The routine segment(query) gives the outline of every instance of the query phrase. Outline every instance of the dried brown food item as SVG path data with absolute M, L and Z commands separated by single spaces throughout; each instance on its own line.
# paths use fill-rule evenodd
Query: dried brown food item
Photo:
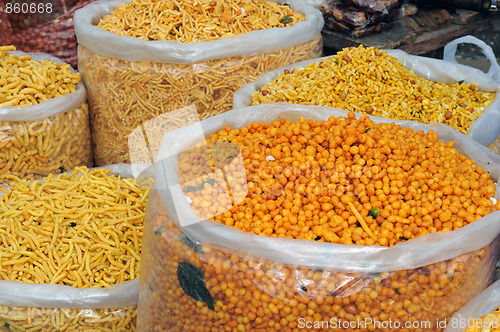
M 42 1 L 34 0 L 12 1 L 9 2 L 0 0 L 0 7 L 6 12 L 8 3 L 20 5 L 28 5 L 28 11 L 23 11 L 23 7 L 16 11 L 12 6 L 12 12 L 6 15 L 0 13 L 0 45 L 6 45 L 13 44 L 20 50 L 26 52 L 41 52 L 50 54 L 61 59 L 70 64 L 73 68 L 77 68 L 77 43 L 73 25 L 73 16 L 76 10 L 94 1 L 90 0 Z M 5 26 L 9 30 L 2 30 Z
M 325 22 L 325 26 L 332 30 L 336 30 L 348 32 L 355 37 L 365 36 L 373 32 L 378 32 L 389 28 L 394 24 L 392 23 L 399 11 L 400 1 L 396 0 L 379 1 L 369 0 L 345 0 L 341 1 L 332 1 L 323 4 L 319 7 L 323 14 Z
M 399 0 L 343 0 L 346 5 L 356 6 L 362 9 L 367 10 L 372 13 L 387 12 L 399 5 Z
M 368 18 L 366 13 L 352 8 L 347 8 L 345 12 L 344 19 L 348 24 L 355 26 L 361 26 L 365 24 L 366 24 Z
M 354 29 L 350 34 L 356 37 L 360 37 L 368 35 L 374 32 L 378 32 L 389 29 L 390 28 L 394 25 L 394 22 L 381 22 L 377 24 L 361 28 Z

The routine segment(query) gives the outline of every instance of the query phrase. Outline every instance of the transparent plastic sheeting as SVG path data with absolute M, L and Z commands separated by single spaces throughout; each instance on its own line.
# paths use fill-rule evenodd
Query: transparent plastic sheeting
M 207 149 L 205 138 L 228 125 L 236 129 L 255 122 L 270 122 L 280 119 L 297 120 L 301 117 L 317 120 L 325 120 L 332 116 L 347 116 L 347 111 L 328 107 L 276 103 L 243 108 L 238 110 L 233 110 L 165 134 L 158 155 L 158 162 L 142 173 L 150 173 L 155 179 L 154 189 L 158 190 L 169 216 L 193 242 L 235 253 L 241 256 L 249 255 L 281 264 L 319 268 L 328 268 L 342 271 L 370 273 L 411 269 L 449 259 L 488 246 L 500 232 L 500 211 L 496 211 L 456 231 L 432 233 L 392 247 L 372 246 L 349 246 L 292 239 L 269 238 L 243 232 L 219 223 L 197 216 L 190 206 L 182 191 L 177 173 L 177 155 L 196 145 Z M 476 161 L 497 182 L 500 176 L 500 157 L 467 136 L 441 123 L 427 124 L 369 116 L 375 122 L 395 123 L 417 130 L 436 131 L 444 142 L 454 141 L 457 151 Z M 500 187 L 497 187 L 495 198 L 500 200 Z M 227 172 L 224 166 L 215 172 Z M 356 117 L 363 116 L 356 113 Z
M 13 281 L 0 280 L 0 306 L 30 307 L 45 308 L 72 308 L 91 309 L 124 307 L 137 305 L 139 288 L 139 280 L 135 279 L 104 288 L 90 287 L 92 288 L 78 288 L 64 285 L 46 284 L 35 284 Z M 132 177 L 132 171 L 130 165 L 124 164 L 109 165 L 101 168 L 112 169 L 112 174 L 118 174 L 124 177 Z
M 475 45 L 476 47 L 480 48 L 483 53 L 490 63 L 490 67 L 487 73 L 487 75 L 500 84 L 500 66 L 497 61 L 496 56 L 491 47 L 483 41 L 473 36 L 468 35 L 456 39 L 445 45 L 443 53 L 443 60 L 455 63 L 457 63 L 456 57 L 455 57 L 458 45 L 463 43 Z
M 466 332 L 466 326 L 470 326 L 475 318 L 479 318 L 494 311 L 500 307 L 500 280 L 498 280 L 482 292 L 469 302 L 457 312 L 450 319 L 444 332 Z M 497 320 L 492 322 L 498 327 L 500 326 L 500 316 L 497 316 Z M 479 322 L 484 324 L 484 320 Z
M 305 15 L 306 20 L 285 28 L 275 28 L 250 32 L 231 38 L 223 38 L 218 40 L 192 43 L 181 43 L 173 40 L 161 41 L 148 41 L 128 36 L 120 36 L 96 27 L 102 17 L 110 13 L 119 5 L 130 2 L 132 0 L 111 0 L 104 2 L 92 3 L 76 11 L 74 18 L 75 31 L 78 42 L 88 48 L 93 52 L 106 57 L 116 58 L 129 61 L 149 61 L 153 62 L 185 64 L 230 57 L 247 56 L 254 54 L 267 53 L 301 44 L 311 40 L 320 34 L 324 23 L 322 15 L 318 9 L 304 1 L 298 0 L 274 1 L 278 3 L 288 3 L 293 10 Z
M 480 91 L 496 92 L 497 96 L 491 105 L 485 109 L 481 116 L 470 126 L 468 136 L 480 143 L 486 146 L 492 143 L 497 137 L 500 130 L 500 83 L 496 82 L 488 75 L 478 69 L 471 67 L 447 61 L 425 57 L 412 55 L 400 50 L 386 50 L 388 54 L 400 60 L 405 68 L 413 71 L 419 76 L 432 81 L 451 84 L 461 80 L 467 83 L 476 82 Z M 259 90 L 265 85 L 273 80 L 286 69 L 292 70 L 297 67 L 306 67 L 309 63 L 319 62 L 329 57 L 319 58 L 320 59 L 308 60 L 283 67 L 277 70 L 268 72 L 252 83 L 248 83 L 235 92 L 233 96 L 233 109 L 237 109 L 252 105 L 252 93 Z
M 82 81 L 80 81 L 76 87 L 76 91 L 72 93 L 45 101 L 41 103 L 34 105 L 19 107 L 0 107 L 0 121 L 32 121 L 39 120 L 79 108 L 87 100 L 86 91 Z M 56 57 L 43 53 L 29 53 L 17 51 L 12 51 L 8 53 L 19 56 L 22 55 L 29 55 L 34 60 L 39 62 L 45 60 L 46 60 L 58 63 L 64 63 L 64 61 Z M 74 69 L 70 68 L 72 73 L 76 72 Z

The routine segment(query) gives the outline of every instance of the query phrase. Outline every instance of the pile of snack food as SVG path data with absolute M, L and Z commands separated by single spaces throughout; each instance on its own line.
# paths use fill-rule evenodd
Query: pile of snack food
M 366 114 L 390 118 L 417 121 L 425 123 L 442 122 L 466 134 L 470 126 L 495 99 L 497 93 L 479 91 L 477 84 L 461 81 L 451 84 L 434 82 L 417 75 L 412 71 L 406 69 L 398 59 L 381 50 L 361 45 L 357 47 L 346 48 L 331 57 L 291 70 L 286 70 L 274 80 L 253 93 L 252 105 L 276 102 L 286 102 L 299 104 L 331 106 Z
M 77 288 L 106 287 L 136 279 L 139 275 L 145 209 L 149 191 L 138 186 L 134 180 L 110 174 L 111 169 L 98 169 L 90 170 L 85 167 L 77 167 L 73 172 L 56 176 L 50 175 L 40 180 L 32 182 L 13 177 L 10 189 L 2 189 L 3 194 L 0 198 L 0 236 L 2 240 L 0 248 L 0 279 L 35 284 L 51 284 L 71 286 Z M 80 309 L 64 308 L 24 308 L 0 305 L 0 322 L 15 331 L 42 328 L 52 331 L 67 331 L 78 325 L 80 329 L 100 326 L 113 330 L 119 329 L 126 330 L 135 329 L 137 307 L 88 309 L 86 313 Z
M 0 72 L 1 76 L 0 83 L 2 87 L 2 93 L 0 96 L 0 107 L 11 106 L 23 106 L 37 104 L 44 101 L 74 92 L 76 91 L 76 85 L 80 80 L 80 73 L 71 73 L 69 64 L 60 63 L 56 63 L 49 61 L 36 62 L 28 55 L 15 55 L 8 53 L 17 49 L 13 46 L 2 46 L 0 49 L 0 59 L 1 63 Z
M 288 249 L 285 242 L 270 242 L 274 239 L 308 240 L 311 252 L 323 245 L 364 246 L 377 245 L 392 248 L 429 234 L 456 231 L 500 209 L 500 203 L 494 201 L 496 186 L 489 173 L 454 148 L 454 142 L 442 142 L 434 131 L 419 131 L 391 123 L 377 123 L 365 116 L 357 119 L 352 111 L 347 117 L 333 117 L 323 120 L 308 120 L 302 117 L 297 123 L 285 119 L 237 127 L 225 126 L 207 138 L 208 152 L 191 149 L 179 155 L 177 170 L 181 188 L 191 209 L 199 216 L 243 232 L 269 238 L 269 250 L 280 252 Z M 244 236 L 217 227 L 223 239 L 238 236 L 237 250 L 216 242 L 212 245 L 190 239 L 191 229 L 182 230 L 173 218 L 183 218 L 183 209 L 175 213 L 157 197 L 151 201 L 152 214 L 145 240 L 148 244 L 144 254 L 143 271 L 154 277 L 143 282 L 140 295 L 139 322 L 149 328 L 160 325 L 163 330 L 223 329 L 226 325 L 242 331 L 260 329 L 290 330 L 326 320 L 355 322 L 370 317 L 374 321 L 393 321 L 404 326 L 405 322 L 432 322 L 431 330 L 440 330 L 436 323 L 449 317 L 489 284 L 498 246 L 496 241 L 482 248 L 449 259 L 411 269 L 391 270 L 370 273 L 350 272 L 328 268 L 311 268 L 260 259 L 245 251 Z M 234 177 L 242 168 L 246 184 Z M 231 202 L 242 196 L 243 201 L 235 206 Z M 216 172 L 226 164 L 226 173 Z M 208 224 L 201 227 L 205 230 L 216 225 Z M 236 158 L 239 149 L 243 160 Z M 377 332 L 383 329 L 371 326 Z
M 55 62 L 55 58 L 44 56 L 36 61 L 30 54 L 12 54 L 17 48 L 10 46 L 0 46 L 0 109 L 6 110 L 0 116 L 0 184 L 4 185 L 10 182 L 9 176 L 16 176 L 24 179 L 33 180 L 47 175 L 71 170 L 78 166 L 92 166 L 92 156 L 88 105 L 85 100 L 84 88 L 80 80 L 80 74 L 71 70 L 68 64 Z M 50 103 L 58 99 L 63 101 L 59 104 Z
M 0 45 L 13 45 L 25 52 L 41 52 L 50 54 L 63 60 L 74 68 L 77 68 L 77 41 L 74 33 L 73 18 L 75 11 L 96 0 L 73 0 L 71 1 L 30 2 L 8 1 L 4 1 L 0 13 Z
M 240 147 L 245 163 L 248 192 L 242 203 L 231 208 L 223 207 L 227 212 L 217 215 L 213 220 L 241 230 L 267 236 L 281 237 L 347 244 L 391 246 L 432 232 L 456 230 L 493 212 L 495 207 L 490 198 L 494 197 L 496 186 L 488 173 L 453 148 L 453 142 L 438 141 L 438 134 L 431 132 L 426 134 L 389 123 L 375 123 L 366 116 L 357 121 L 351 112 L 348 118 L 331 118 L 327 121 L 302 120 L 298 123 L 289 122 L 284 119 L 268 124 L 255 124 L 237 129 L 227 127 L 208 138 L 209 145 L 221 142 L 234 143 Z M 215 182 L 214 174 L 199 177 L 200 182 L 214 182 L 213 186 L 205 186 L 199 190 L 185 192 L 192 202 L 190 207 L 202 217 L 217 204 L 224 204 L 216 197 L 224 183 Z M 180 156 L 180 180 L 195 178 L 202 162 L 194 151 Z M 473 204 L 466 199 L 474 197 Z M 496 203 L 496 208 L 500 209 L 500 203 Z M 206 202 L 213 202 L 209 207 Z
M 202 0 L 194 4 L 179 2 L 161 1 L 153 3 L 149 1 L 136 0 L 129 3 L 118 6 L 112 14 L 106 16 L 99 22 L 98 27 L 121 36 L 130 36 L 147 40 L 176 40 L 182 43 L 188 43 L 213 40 L 235 36 L 253 31 L 290 26 L 305 19 L 304 15 L 293 11 L 289 5 L 280 5 L 276 2 L 261 0 L 238 0 L 228 1 Z M 144 17 L 143 12 L 150 13 L 151 11 L 156 12 L 164 11 L 163 15 L 159 18 L 148 16 Z

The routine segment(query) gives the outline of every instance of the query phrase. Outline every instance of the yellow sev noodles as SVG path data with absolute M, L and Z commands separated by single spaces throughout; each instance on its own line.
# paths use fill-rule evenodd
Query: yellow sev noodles
M 76 85 L 80 80 L 80 74 L 70 72 L 70 64 L 51 62 L 53 61 L 43 60 L 39 62 L 32 60 L 31 56 L 27 55 L 16 56 L 7 52 L 16 50 L 15 46 L 0 46 L 0 107 L 11 106 L 21 106 L 34 105 L 50 99 L 68 94 L 76 91 Z
M 330 58 L 310 64 L 303 68 L 296 67 L 291 71 L 286 70 L 274 80 L 252 94 L 253 100 L 252 105 L 277 102 L 286 102 L 298 104 L 331 106 L 362 113 L 394 119 L 418 121 L 425 123 L 442 122 L 466 134 L 470 126 L 494 100 L 496 93 L 478 91 L 477 84 L 458 82 L 450 85 L 434 82 L 416 75 L 413 71 L 405 69 L 402 63 L 397 59 L 384 52 L 371 47 L 366 48 L 362 45 L 356 48 L 346 48 Z
M 0 198 L 0 279 L 42 284 L 62 284 L 81 288 L 94 287 L 105 287 L 138 277 L 143 230 L 144 213 L 149 190 L 138 187 L 134 181 L 109 174 L 110 170 L 99 169 L 90 171 L 85 167 L 80 167 L 70 174 L 63 174 L 57 177 L 50 175 L 41 181 L 30 182 L 18 179 L 9 190 L 2 189 L 5 193 Z
M 136 330 L 137 312 L 137 306 L 133 306 L 117 308 L 84 309 L 62 308 L 11 307 L 4 306 L 0 306 L 0 327 L 4 327 L 8 331 L 37 332 L 41 331 L 46 332 L 86 331 L 91 332 L 132 332 Z
M 104 17 L 99 23 L 98 27 L 121 36 L 130 36 L 148 40 L 175 40 L 184 43 L 215 40 L 220 38 L 233 37 L 250 31 L 289 26 L 306 19 L 303 15 L 292 11 L 288 5 L 280 5 L 272 1 L 260 0 L 203 0 L 191 1 L 169 0 L 134 0 L 129 3 L 118 6 L 113 13 Z

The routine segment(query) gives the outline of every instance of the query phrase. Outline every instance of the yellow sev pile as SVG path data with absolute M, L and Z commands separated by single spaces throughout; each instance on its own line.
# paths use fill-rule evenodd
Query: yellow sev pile
M 400 61 L 383 51 L 361 45 L 357 47 L 346 48 L 329 58 L 312 63 L 303 68 L 297 67 L 292 70 L 286 70 L 273 81 L 265 85 L 261 90 L 254 92 L 252 105 L 277 102 L 285 102 L 299 104 L 331 106 L 362 113 L 394 119 L 419 121 L 425 123 L 442 122 L 466 134 L 470 126 L 494 100 L 496 94 L 479 91 L 476 84 L 460 81 L 450 85 L 434 82 L 416 75 L 413 71 L 405 69 Z
M 34 105 L 50 99 L 68 94 L 76 91 L 76 85 L 80 80 L 80 73 L 71 73 L 69 64 L 61 63 L 57 63 L 46 60 L 39 62 L 32 60 L 31 56 L 27 55 L 16 56 L 8 53 L 17 49 L 13 46 L 0 46 L 0 107 L 11 106 L 21 106 Z
M 133 180 L 109 174 L 110 170 L 99 169 L 90 171 L 82 166 L 70 174 L 63 174 L 56 177 L 50 175 L 41 181 L 30 182 L 13 177 L 16 181 L 9 190 L 1 189 L 4 193 L 0 198 L 0 280 L 10 280 L 41 284 L 62 284 L 81 288 L 94 287 L 105 287 L 138 277 L 145 208 L 149 190 L 140 188 Z
M 280 5 L 272 1 L 260 0 L 199 0 L 193 1 L 171 0 L 135 0 L 117 7 L 115 11 L 103 18 L 98 25 L 98 27 L 121 36 L 130 36 L 148 40 L 176 40 L 183 43 L 210 41 L 222 38 L 233 37 L 250 31 L 289 26 L 306 19 L 303 15 L 292 11 L 288 5 Z

